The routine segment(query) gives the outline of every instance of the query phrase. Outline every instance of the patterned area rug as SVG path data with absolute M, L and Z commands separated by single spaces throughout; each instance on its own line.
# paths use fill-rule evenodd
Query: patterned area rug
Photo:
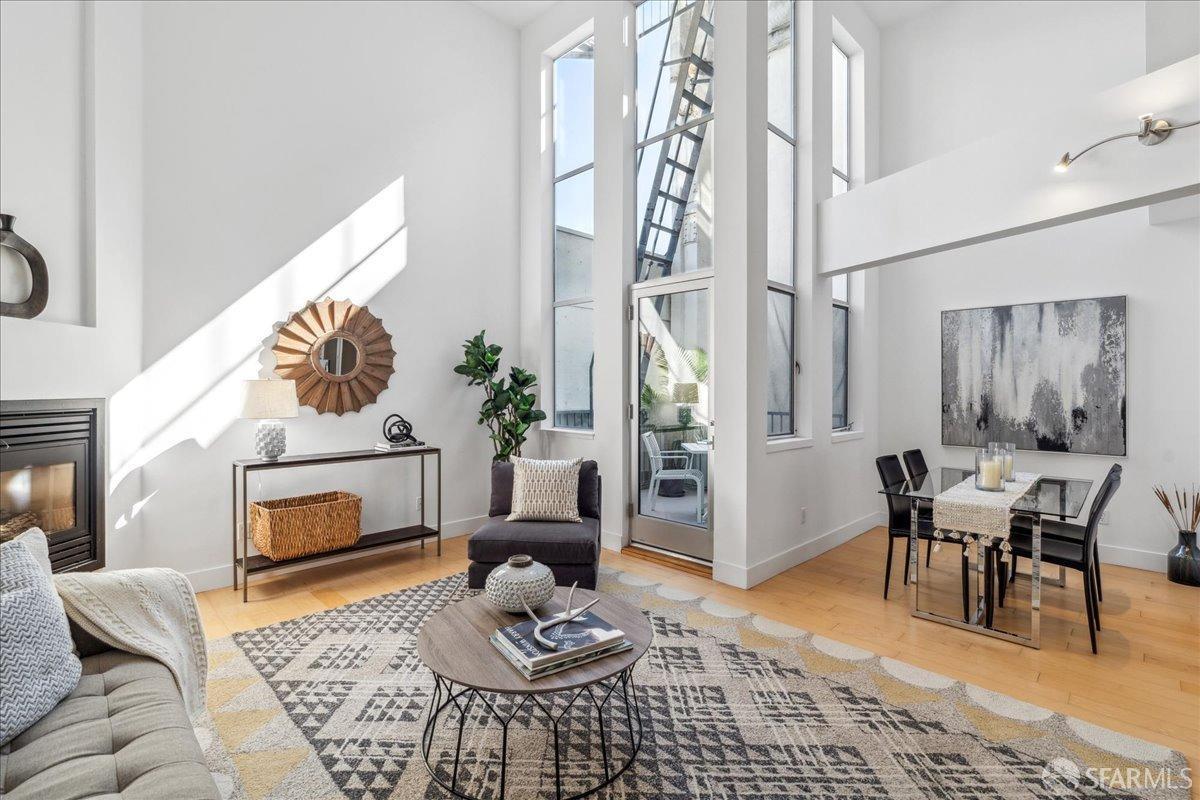
M 1091 798 L 1095 797 L 1182 798 L 1182 756 L 1170 750 L 781 624 L 634 575 L 604 569 L 600 589 L 643 607 L 654 627 L 655 643 L 634 672 L 641 692 L 645 737 L 634 767 L 597 796 L 611 798 Z M 415 638 L 424 620 L 443 605 L 468 595 L 463 574 L 210 642 L 209 727 L 196 729 L 224 793 L 236 798 L 338 798 L 408 800 L 449 796 L 430 780 L 418 746 L 434 681 L 416 655 Z M 545 724 L 519 714 L 509 736 L 508 798 L 554 798 L 554 765 Z M 459 788 L 496 798 L 500 726 L 489 717 L 469 711 Z M 601 773 L 589 714 L 581 713 L 565 725 L 572 732 L 564 756 L 564 790 L 576 791 Z M 616 753 L 629 751 L 622 718 L 608 727 Z M 454 754 L 450 727 L 434 743 L 434 753 Z M 1099 787 L 1090 777 L 1108 775 Z

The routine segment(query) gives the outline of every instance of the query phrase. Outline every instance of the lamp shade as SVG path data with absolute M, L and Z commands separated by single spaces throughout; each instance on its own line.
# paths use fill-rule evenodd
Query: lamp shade
M 699 402 L 698 383 L 676 383 L 673 388 L 673 402 L 685 404 L 695 404 Z
M 298 401 L 294 380 L 279 380 L 261 379 L 246 381 L 242 417 L 248 419 L 274 419 L 293 418 L 298 416 Z

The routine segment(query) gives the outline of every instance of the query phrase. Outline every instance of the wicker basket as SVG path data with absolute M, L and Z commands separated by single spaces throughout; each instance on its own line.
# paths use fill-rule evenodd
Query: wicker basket
M 350 492 L 335 491 L 287 498 L 254 502 L 250 504 L 250 523 L 253 543 L 262 554 L 275 561 L 285 560 L 316 553 L 332 551 L 355 544 L 360 537 L 361 497 Z

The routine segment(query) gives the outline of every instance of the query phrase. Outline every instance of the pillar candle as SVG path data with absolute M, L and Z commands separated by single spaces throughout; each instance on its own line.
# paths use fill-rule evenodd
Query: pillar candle
M 980 467 L 982 485 L 990 489 L 997 489 L 1001 487 L 1001 462 L 997 459 L 988 459 L 981 462 Z

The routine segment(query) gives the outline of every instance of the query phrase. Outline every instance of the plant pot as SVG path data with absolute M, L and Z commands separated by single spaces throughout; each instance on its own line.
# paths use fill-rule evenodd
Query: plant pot
M 1192 586 L 1200 586 L 1200 550 L 1197 546 L 1197 535 L 1195 531 L 1179 530 L 1178 535 L 1178 543 L 1167 555 L 1168 564 L 1167 571 L 1167 577 L 1172 582 Z

